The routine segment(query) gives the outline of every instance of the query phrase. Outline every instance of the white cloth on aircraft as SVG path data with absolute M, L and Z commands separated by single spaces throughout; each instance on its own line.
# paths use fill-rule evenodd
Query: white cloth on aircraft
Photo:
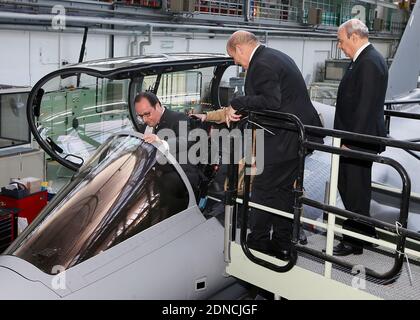
M 153 134 L 153 127 L 150 126 L 146 126 L 146 128 L 144 132 L 144 134 Z
M 64 153 L 70 155 L 73 154 L 83 158 L 84 160 L 89 159 L 92 154 L 97 148 L 87 142 L 80 136 L 76 130 L 72 130 L 71 132 L 66 135 L 61 135 L 57 137 L 57 143 L 64 151 Z M 71 161 L 77 161 L 70 156 L 67 159 Z
M 160 142 L 163 148 L 160 150 L 165 152 L 164 153 L 166 156 L 169 152 L 169 145 L 166 140 L 161 139 Z M 146 126 L 144 133 L 145 134 L 154 134 L 154 128 L 150 126 Z

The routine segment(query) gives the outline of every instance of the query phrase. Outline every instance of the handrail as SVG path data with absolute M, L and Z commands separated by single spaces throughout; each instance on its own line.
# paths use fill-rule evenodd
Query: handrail
M 390 132 L 390 125 L 391 117 L 397 117 L 411 119 L 419 120 L 420 118 L 420 114 L 411 113 L 392 110 L 392 105 L 398 105 L 413 104 L 420 103 L 420 99 L 412 99 L 408 100 L 388 100 L 384 102 L 385 108 L 384 112 L 385 118 L 385 125 L 387 134 L 391 133 Z
M 410 150 L 405 150 L 404 148 L 405 153 L 406 152 L 410 155 L 418 160 L 420 160 L 420 156 L 418 155 L 414 152 Z M 420 141 L 416 141 L 420 139 L 414 139 L 412 140 L 407 140 L 405 141 L 412 142 L 420 142 Z M 388 136 L 391 138 L 393 137 Z
M 231 258 L 230 253 L 230 247 L 229 243 L 236 240 L 236 221 L 237 211 L 236 200 L 237 196 L 238 174 L 238 164 L 235 164 L 234 160 L 235 156 L 233 151 L 234 149 L 234 138 L 230 136 L 230 164 L 232 164 L 228 166 L 227 178 L 228 176 L 228 183 L 224 198 L 225 214 L 225 223 L 224 250 L 225 262 L 229 263 Z
M 385 104 L 387 108 L 384 112 L 385 117 L 385 121 L 386 131 L 389 136 L 390 132 L 390 123 L 391 117 L 396 117 L 409 119 L 416 120 L 420 120 L 420 114 L 406 112 L 391 110 L 390 109 L 392 104 L 403 104 L 420 103 L 420 99 L 414 99 L 416 100 L 394 101 L 390 100 L 385 102 Z M 418 160 L 420 160 L 420 156 L 419 156 L 410 150 L 403 150 L 405 151 L 412 156 Z M 416 142 L 414 140 L 410 142 Z
M 420 114 L 407 112 L 402 111 L 390 110 L 384 110 L 385 117 L 386 116 L 390 116 L 402 118 L 417 120 L 420 120 Z
M 420 240 L 420 235 L 407 229 L 408 212 L 411 187 L 411 181 L 405 169 L 396 160 L 366 152 L 337 148 L 313 142 L 307 140 L 307 134 L 312 134 L 324 136 L 328 135 L 355 141 L 412 150 L 420 151 L 420 145 L 412 142 L 395 140 L 387 138 L 373 136 L 311 126 L 303 125 L 298 118 L 293 115 L 274 111 L 257 112 L 253 111 L 248 114 L 251 119 L 261 125 L 292 129 L 289 123 L 293 123 L 298 134 L 299 144 L 299 163 L 297 183 L 295 191 L 294 222 L 292 240 L 292 252 L 301 251 L 323 259 L 347 268 L 354 266 L 335 257 L 298 245 L 297 236 L 298 235 L 303 204 L 323 209 L 327 211 L 339 214 L 345 217 L 367 222 L 379 228 L 389 230 L 397 234 L 397 239 L 394 265 L 388 272 L 378 273 L 370 269 L 366 269 L 366 274 L 376 278 L 388 280 L 397 276 L 403 264 L 406 235 Z M 401 226 L 394 226 L 377 219 L 364 216 L 351 211 L 341 209 L 311 200 L 303 196 L 303 183 L 305 154 L 308 149 L 321 151 L 364 160 L 386 164 L 392 166 L 400 175 L 403 182 L 402 198 L 398 222 Z M 246 174 L 245 181 L 244 204 L 242 210 L 243 223 L 241 227 L 241 245 L 245 254 L 251 261 L 279 272 L 287 272 L 292 266 L 290 262 L 285 266 L 272 268 L 271 263 L 255 257 L 250 253 L 245 241 L 246 237 L 247 216 L 249 197 L 250 177 Z M 273 118 L 280 121 L 273 122 Z M 283 122 L 289 122 L 286 126 Z M 297 258 L 292 256 L 291 260 Z
M 371 224 L 376 227 L 391 231 L 397 234 L 396 249 L 394 257 L 394 265 L 390 270 L 384 273 L 379 273 L 367 268 L 365 273 L 378 279 L 391 279 L 397 276 L 403 264 L 404 258 L 405 238 L 409 230 L 402 232 L 399 227 L 370 217 L 364 216 L 348 210 L 345 210 L 321 203 L 305 197 L 299 199 L 306 205 L 317 208 L 349 218 Z M 386 164 L 392 166 L 400 175 L 403 182 L 401 206 L 398 221 L 400 225 L 406 227 L 408 219 L 409 199 L 411 191 L 411 181 L 405 169 L 396 161 L 389 158 L 362 152 L 349 150 L 312 143 L 307 143 L 312 149 L 328 152 L 342 156 Z M 326 261 L 337 263 L 337 258 L 329 259 L 330 256 L 326 256 Z M 420 240 L 420 234 L 415 235 L 412 231 L 411 233 L 416 239 Z M 341 265 L 345 267 L 349 266 L 345 264 Z
M 408 100 L 386 100 L 384 103 L 384 105 L 388 105 L 405 104 L 411 104 L 420 103 L 420 99 L 410 99 Z
M 380 228 L 398 234 L 398 233 L 411 238 L 415 240 L 420 240 L 420 233 L 416 232 L 403 228 L 398 227 L 394 224 L 393 224 L 365 216 L 356 213 L 354 216 L 352 211 L 328 205 L 323 203 L 306 197 L 302 197 L 303 204 L 329 212 L 342 216 L 346 218 L 350 218 L 364 222 L 374 224 L 378 224 Z
M 380 137 L 362 134 L 333 129 L 320 128 L 320 127 L 305 125 L 305 132 L 321 135 L 326 135 L 349 140 L 353 140 L 359 142 L 378 145 L 398 148 L 403 149 L 407 149 L 416 151 L 420 151 L 420 144 L 408 141 L 400 140 L 396 140 L 384 137 Z
M 249 198 L 250 188 L 250 175 L 244 175 L 244 187 L 243 204 L 241 212 L 242 222 L 240 232 L 240 243 L 243 251 L 249 260 L 257 264 L 277 272 L 286 272 L 292 269 L 297 260 L 297 252 L 296 247 L 292 244 L 290 251 L 290 258 L 286 264 L 282 266 L 279 266 L 260 258 L 256 257 L 250 250 L 246 242 L 248 221 Z M 303 193 L 303 176 L 297 178 L 295 193 L 294 220 L 293 228 L 292 243 L 296 243 L 298 239 L 300 223 L 300 216 L 303 210 L 303 205 L 297 200 Z M 278 115 L 282 120 L 293 124 L 298 133 L 298 138 L 300 143 L 299 154 L 302 155 L 299 159 L 299 167 L 303 172 L 304 166 L 304 143 L 305 136 L 303 124 L 301 122 L 295 115 L 283 113 Z M 252 123 L 255 119 L 255 115 L 259 115 L 264 116 L 264 114 L 259 112 L 253 112 L 249 114 L 249 120 L 251 120 L 251 126 L 255 126 Z M 229 191 L 237 187 L 230 185 L 235 182 L 234 179 L 229 179 Z M 246 170 L 250 170 L 250 164 L 247 160 L 245 166 Z M 232 161 L 230 166 L 234 165 Z
M 252 111 L 249 115 L 249 120 L 256 122 L 260 121 L 264 119 L 269 120 L 273 117 L 280 120 L 287 121 L 286 128 L 298 130 L 298 138 L 299 144 L 298 155 L 299 159 L 298 168 L 299 172 L 304 172 L 305 158 L 307 149 L 304 144 L 307 140 L 305 132 L 305 127 L 298 117 L 292 114 L 283 113 L 275 111 Z M 302 204 L 299 205 L 297 198 L 303 195 L 303 175 L 298 174 L 294 190 L 295 197 L 294 212 L 295 215 L 294 220 L 294 225 L 292 237 L 292 242 L 297 243 L 299 239 L 300 227 L 300 217 L 303 210 Z M 273 126 L 278 127 L 283 128 L 283 126 L 277 123 Z M 251 178 L 248 176 L 249 180 Z
M 388 138 L 381 138 L 381 145 L 390 146 L 400 148 L 418 160 L 420 160 L 420 156 L 415 153 L 411 150 L 420 151 L 419 147 L 416 146 L 415 141 L 420 142 L 420 139 L 408 140 L 395 140 L 390 137 Z M 420 120 L 420 114 L 410 113 L 398 111 L 388 110 L 384 110 L 385 114 L 387 118 L 386 125 L 387 133 L 389 136 L 389 130 L 390 120 L 391 116 L 410 119 L 415 120 Z M 393 143 L 393 141 L 401 142 L 405 141 L 411 143 L 415 143 L 404 147 L 403 146 L 387 145 L 387 143 Z M 306 128 L 310 128 L 309 131 L 316 130 L 320 128 L 314 127 L 306 126 Z M 368 141 L 363 141 L 361 142 L 374 143 L 373 139 Z M 363 139 L 366 137 L 373 137 L 371 136 L 364 135 Z M 333 131 L 338 134 L 338 129 Z M 349 134 L 353 135 L 356 133 L 351 133 Z M 351 139 L 351 136 L 346 136 Z M 359 137 L 362 138 L 361 134 Z M 324 129 L 327 130 L 329 129 Z M 346 131 L 341 131 L 344 132 Z M 374 137 L 377 138 L 379 137 Z

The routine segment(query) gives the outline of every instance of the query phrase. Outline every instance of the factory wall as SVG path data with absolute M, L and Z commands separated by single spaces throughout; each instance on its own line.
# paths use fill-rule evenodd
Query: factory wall
M 38 31 L 18 31 L 0 30 L 0 39 L 3 44 L 0 54 L 0 84 L 33 86 L 40 78 L 48 73 L 57 69 L 68 63 L 74 63 L 78 61 L 80 48 L 83 34 L 42 32 Z M 281 50 L 292 57 L 301 71 L 307 83 L 315 82 L 326 58 L 337 58 L 341 55 L 336 49 L 332 40 L 326 39 L 317 39 L 282 37 L 268 37 L 267 42 L 268 46 Z M 144 47 L 144 53 L 197 52 L 225 53 L 225 48 L 227 36 L 218 35 L 212 36 L 188 34 L 164 35 L 159 34 L 153 36 L 152 44 Z M 109 57 L 110 35 L 89 34 L 87 42 L 84 60 L 100 59 Z M 116 35 L 114 39 L 114 56 L 126 56 L 133 52 L 138 55 L 139 42 L 148 39 L 144 37 L 124 36 Z M 391 42 L 375 41 L 374 44 L 385 57 L 389 57 Z

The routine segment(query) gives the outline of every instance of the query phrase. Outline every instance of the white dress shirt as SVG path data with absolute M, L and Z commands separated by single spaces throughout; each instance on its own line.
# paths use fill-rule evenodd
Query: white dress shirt
M 355 62 L 358 57 L 363 50 L 368 46 L 370 45 L 370 42 L 367 42 L 367 43 L 360 47 L 356 52 L 353 58 L 353 62 Z
M 250 56 L 249 63 L 250 63 L 256 51 L 261 45 L 257 45 L 252 52 Z

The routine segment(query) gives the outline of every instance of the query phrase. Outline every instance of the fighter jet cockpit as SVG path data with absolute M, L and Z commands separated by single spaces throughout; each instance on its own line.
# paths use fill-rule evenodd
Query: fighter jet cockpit
M 164 154 L 151 144 L 144 142 L 139 135 L 119 134 L 108 138 L 89 160 L 85 163 L 66 188 L 33 223 L 6 254 L 12 254 L 29 262 L 46 273 L 52 274 L 55 266 L 60 265 L 66 269 L 76 265 L 118 244 L 152 226 L 188 208 L 190 204 L 190 198 L 183 174 Z M 173 183 L 168 184 L 168 175 Z
M 161 292 L 165 288 L 165 297 L 175 299 L 216 297 L 226 289 L 227 298 L 237 297 L 243 294 L 244 288 L 225 276 L 225 265 L 223 253 L 224 229 L 220 221 L 214 217 L 204 215 L 196 201 L 197 197 L 185 172 L 173 156 L 160 144 L 150 144 L 143 140 L 133 102 L 138 93 L 148 90 L 157 94 L 167 109 L 186 113 L 219 106 L 244 83 L 238 82 L 239 70 L 230 57 L 216 54 L 173 54 L 98 60 L 65 67 L 46 75 L 35 84 L 30 93 L 27 104 L 27 116 L 30 129 L 39 146 L 49 155 L 48 162 L 70 169 L 71 177 L 33 222 L 18 237 L 0 258 L 0 278 L 8 297 L 47 298 L 67 298 L 78 299 L 92 297 L 138 299 L 162 297 Z M 55 280 L 65 276 L 62 287 Z M 235 78 L 235 83 L 231 85 L 230 78 Z
M 184 113 L 197 113 L 226 105 L 233 94 L 241 93 L 244 79 L 238 66 L 233 65 L 233 60 L 225 55 L 207 54 L 172 54 L 150 56 L 107 59 L 88 62 L 72 65 L 51 73 L 39 80 L 32 90 L 28 100 L 28 123 L 35 138 L 42 148 L 58 163 L 74 171 L 78 170 L 92 155 L 99 146 L 112 134 L 123 131 L 140 131 L 140 124 L 134 109 L 134 97 L 142 91 L 150 91 L 155 93 L 165 107 L 171 110 Z
M 81 166 L 85 160 L 90 158 L 94 151 L 113 133 L 126 130 L 134 130 L 128 115 L 127 88 L 128 80 L 113 80 L 92 76 L 85 73 L 76 73 L 78 74 L 56 76 L 45 83 L 37 92 L 34 114 L 37 118 L 37 131 L 41 137 L 52 151 L 68 162 L 77 167 Z

